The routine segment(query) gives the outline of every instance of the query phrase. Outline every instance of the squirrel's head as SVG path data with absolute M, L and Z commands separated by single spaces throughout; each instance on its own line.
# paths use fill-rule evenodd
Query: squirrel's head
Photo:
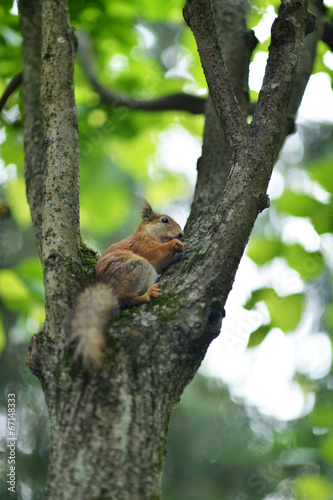
M 173 220 L 170 216 L 156 213 L 153 210 L 149 203 L 145 200 L 143 198 L 140 202 L 142 223 L 141 221 L 139 227 L 150 233 L 152 237 L 162 243 L 170 241 L 173 239 L 181 239 L 184 235 L 183 231 L 177 222 Z

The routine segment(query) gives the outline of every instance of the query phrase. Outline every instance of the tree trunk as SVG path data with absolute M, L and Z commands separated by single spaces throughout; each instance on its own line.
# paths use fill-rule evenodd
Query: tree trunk
M 89 376 L 73 363 L 71 347 L 67 343 L 73 298 L 86 272 L 84 254 L 90 251 L 80 247 L 78 211 L 78 141 L 73 82 L 73 67 L 76 47 L 75 36 L 69 24 L 66 0 L 20 0 L 24 46 L 25 141 L 27 190 L 34 224 L 36 242 L 43 265 L 46 297 L 46 320 L 43 332 L 33 337 L 28 351 L 28 366 L 42 383 L 50 416 L 51 442 L 48 499 L 130 499 L 159 498 L 161 471 L 170 416 L 184 389 L 196 372 L 212 339 L 219 334 L 226 300 L 242 255 L 258 213 L 268 205 L 266 191 L 274 161 L 284 138 L 288 105 L 296 78 L 304 36 L 311 23 L 305 2 L 282 1 L 279 17 L 273 25 L 271 49 L 264 83 L 252 122 L 247 125 L 248 99 L 247 77 L 251 53 L 256 43 L 253 33 L 246 29 L 247 0 L 214 1 L 214 11 L 209 0 L 190 0 L 185 8 L 185 17 L 196 38 L 211 97 L 207 110 L 202 158 L 198 161 L 198 178 L 193 205 L 185 233 L 188 250 L 160 278 L 163 296 L 154 302 L 121 312 L 110 325 L 103 369 Z M 35 23 L 34 37 L 28 36 L 30 24 Z M 41 115 L 43 130 L 43 159 L 41 155 Z M 38 77 L 40 73 L 41 96 L 39 100 Z M 307 66 L 307 79 L 311 72 Z

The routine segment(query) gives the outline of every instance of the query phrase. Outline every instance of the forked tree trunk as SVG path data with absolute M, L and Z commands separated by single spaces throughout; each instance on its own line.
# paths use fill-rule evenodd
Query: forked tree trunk
M 248 97 L 247 78 L 251 53 L 255 45 L 254 33 L 246 29 L 247 0 L 214 1 L 214 13 L 209 0 L 190 0 L 185 9 L 185 17 L 195 35 L 212 100 L 208 104 L 202 157 L 198 163 L 198 180 L 191 212 L 185 233 L 188 249 L 161 278 L 163 296 L 154 302 L 121 312 L 109 327 L 105 361 L 101 371 L 88 375 L 72 362 L 71 346 L 67 345 L 69 319 L 75 295 L 93 258 L 83 246 L 80 250 L 78 211 L 78 141 L 73 82 L 73 69 L 76 46 L 74 33 L 70 27 L 66 0 L 20 0 L 24 49 L 25 144 L 27 189 L 37 247 L 42 261 L 46 295 L 46 320 L 44 330 L 32 339 L 28 354 L 28 365 L 42 383 L 50 416 L 51 446 L 47 499 L 132 499 L 159 498 L 161 476 L 169 419 L 184 389 L 196 372 L 212 339 L 219 334 L 225 303 L 243 252 L 258 213 L 267 206 L 266 190 L 275 158 L 283 141 L 289 100 L 297 74 L 305 32 L 313 22 L 304 2 L 283 1 L 279 17 L 273 25 L 271 50 L 264 84 L 251 125 L 247 124 Z M 317 32 L 303 44 L 314 57 Z M 312 70 L 308 67 L 301 80 L 306 82 Z

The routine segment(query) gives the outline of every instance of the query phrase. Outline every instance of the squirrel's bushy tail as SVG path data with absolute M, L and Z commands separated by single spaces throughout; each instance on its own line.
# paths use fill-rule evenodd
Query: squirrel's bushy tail
M 95 283 L 82 291 L 78 296 L 75 311 L 71 323 L 71 340 L 75 341 L 75 345 L 74 360 L 80 359 L 84 368 L 89 371 L 97 368 L 101 366 L 103 357 L 102 350 L 106 342 L 105 331 L 111 315 L 117 311 L 119 306 L 118 301 L 112 289 L 108 286 L 102 283 Z

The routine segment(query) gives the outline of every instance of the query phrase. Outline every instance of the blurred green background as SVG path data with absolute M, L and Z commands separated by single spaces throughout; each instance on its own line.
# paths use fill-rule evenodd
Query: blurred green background
M 300 120 L 297 133 L 290 137 L 276 167 L 270 187 L 271 208 L 259 217 L 244 260 L 255 279 L 251 278 L 241 269 L 237 278 L 243 291 L 235 296 L 247 327 L 240 333 L 226 328 L 224 353 L 219 353 L 215 343 L 215 359 L 230 358 L 235 346 L 244 353 L 238 368 L 245 379 L 259 359 L 260 349 L 271 345 L 275 335 L 283 335 L 292 342 L 303 363 L 292 362 L 288 381 L 304 397 L 294 414 L 272 409 L 265 411 L 249 392 L 239 390 L 226 369 L 222 377 L 213 356 L 209 354 L 203 370 L 185 391 L 172 419 L 163 482 L 164 498 L 172 500 L 232 499 L 237 500 L 329 500 L 333 498 L 333 413 L 331 360 L 333 320 L 332 287 L 333 243 L 332 177 L 333 157 L 333 114 L 330 122 Z M 75 76 L 81 152 L 80 196 L 82 233 L 86 242 L 98 251 L 131 233 L 138 221 L 134 197 L 140 194 L 147 198 L 156 210 L 168 213 L 184 225 L 193 193 L 204 122 L 202 117 L 183 112 L 146 112 L 106 106 L 88 83 L 78 56 Z M 17 401 L 17 499 L 43 499 L 46 481 L 49 443 L 47 412 L 41 387 L 25 366 L 25 353 L 31 336 L 42 328 L 44 318 L 42 272 L 34 247 L 28 206 L 25 198 L 22 116 L 22 92 L 21 88 L 10 97 L 0 119 L 0 456 L 2 472 L 7 469 L 7 394 L 15 392 Z M 183 1 L 175 0 L 169 2 L 117 0 L 70 0 L 71 21 L 79 33 L 83 30 L 89 32 L 93 46 L 93 65 L 100 82 L 112 91 L 139 99 L 148 99 L 180 91 L 206 96 L 206 86 L 192 35 L 182 20 Z M 19 20 L 15 3 L 4 0 L 0 7 L 0 96 L 12 77 L 22 69 Z M 247 27 L 262 27 L 278 2 L 252 1 Z M 333 66 L 327 46 L 320 42 L 314 72 L 331 80 Z M 254 63 L 267 53 L 269 39 L 263 35 L 254 53 Z M 0 498 L 10 498 L 3 472 L 0 484 Z M 276 368 L 277 380 L 285 362 L 283 355 Z M 282 276 L 290 276 L 289 285 L 281 286 Z M 310 338 L 312 342 L 310 352 L 304 352 Z M 259 73 L 258 66 L 253 65 L 252 76 Z M 256 99 L 256 88 L 253 84 L 251 98 Z M 324 347 L 319 350 L 318 334 Z M 267 356 L 274 356 L 273 349 L 268 350 Z

